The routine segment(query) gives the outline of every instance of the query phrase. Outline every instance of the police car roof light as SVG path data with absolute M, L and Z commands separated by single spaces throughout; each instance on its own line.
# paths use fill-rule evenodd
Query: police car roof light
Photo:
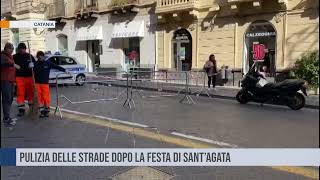
M 61 52 L 58 51 L 53 54 L 55 55 L 62 55 Z

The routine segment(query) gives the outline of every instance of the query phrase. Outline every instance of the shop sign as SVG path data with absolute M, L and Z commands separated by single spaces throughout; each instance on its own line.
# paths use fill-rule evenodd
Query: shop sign
M 254 33 L 248 33 L 247 32 L 246 37 L 250 38 L 248 37 L 265 37 L 272 36 L 276 36 L 276 32 L 258 32 Z
M 139 32 L 116 32 L 118 33 L 114 33 L 113 35 L 114 39 L 116 37 L 139 37 Z
M 253 46 L 253 60 L 256 61 L 264 61 L 265 55 L 265 45 L 263 44 L 254 43 Z

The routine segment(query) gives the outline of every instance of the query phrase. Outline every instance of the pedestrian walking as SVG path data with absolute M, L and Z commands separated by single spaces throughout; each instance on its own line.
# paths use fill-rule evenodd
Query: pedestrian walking
M 10 127 L 15 125 L 15 119 L 11 117 L 11 108 L 13 100 L 14 92 L 14 87 L 16 71 L 16 67 L 18 70 L 20 67 L 14 63 L 13 57 L 12 55 L 14 48 L 12 44 L 10 43 L 6 43 L 4 49 L 1 53 L 1 96 L 3 116 L 3 122 L 6 127 Z
M 31 107 L 33 103 L 34 93 L 34 87 L 32 75 L 32 69 L 34 65 L 35 60 L 33 56 L 26 52 L 26 47 L 25 43 L 20 43 L 18 46 L 18 53 L 13 56 L 15 63 L 21 67 L 21 68 L 16 71 L 16 76 L 17 94 L 18 114 L 19 118 L 25 114 L 25 100 L 29 101 L 28 102 L 29 108 Z
M 216 63 L 215 56 L 216 55 L 212 54 L 209 56 L 209 60 L 205 63 L 203 68 L 207 74 L 208 78 L 208 86 L 209 90 L 211 87 L 211 83 L 212 85 L 212 86 L 215 90 L 216 82 L 217 67 Z
M 38 95 L 38 99 L 40 114 L 40 118 L 47 117 L 49 117 L 50 107 L 50 96 L 49 83 L 49 79 L 50 69 L 56 69 L 60 71 L 70 73 L 65 69 L 55 64 L 45 60 L 45 56 L 44 52 L 40 51 L 38 51 L 36 56 L 37 60 L 34 67 L 34 73 L 36 86 Z

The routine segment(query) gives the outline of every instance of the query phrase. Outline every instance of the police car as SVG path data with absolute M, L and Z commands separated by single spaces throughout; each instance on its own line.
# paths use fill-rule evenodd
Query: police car
M 59 83 L 68 82 L 68 83 L 73 82 L 77 85 L 82 86 L 84 83 L 86 79 L 86 66 L 82 64 L 81 64 L 74 58 L 57 54 L 53 55 L 46 55 L 46 60 L 50 61 L 51 62 L 64 68 L 70 72 L 70 74 L 66 74 L 59 71 L 55 69 L 51 69 L 49 77 L 50 81 L 50 83 L 55 83 L 57 78 Z

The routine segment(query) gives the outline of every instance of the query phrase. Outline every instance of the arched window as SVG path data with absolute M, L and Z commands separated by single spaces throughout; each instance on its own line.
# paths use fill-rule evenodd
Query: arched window
M 58 51 L 62 53 L 60 54 L 67 55 L 68 53 L 68 37 L 65 35 L 61 34 L 57 36 L 58 44 Z

